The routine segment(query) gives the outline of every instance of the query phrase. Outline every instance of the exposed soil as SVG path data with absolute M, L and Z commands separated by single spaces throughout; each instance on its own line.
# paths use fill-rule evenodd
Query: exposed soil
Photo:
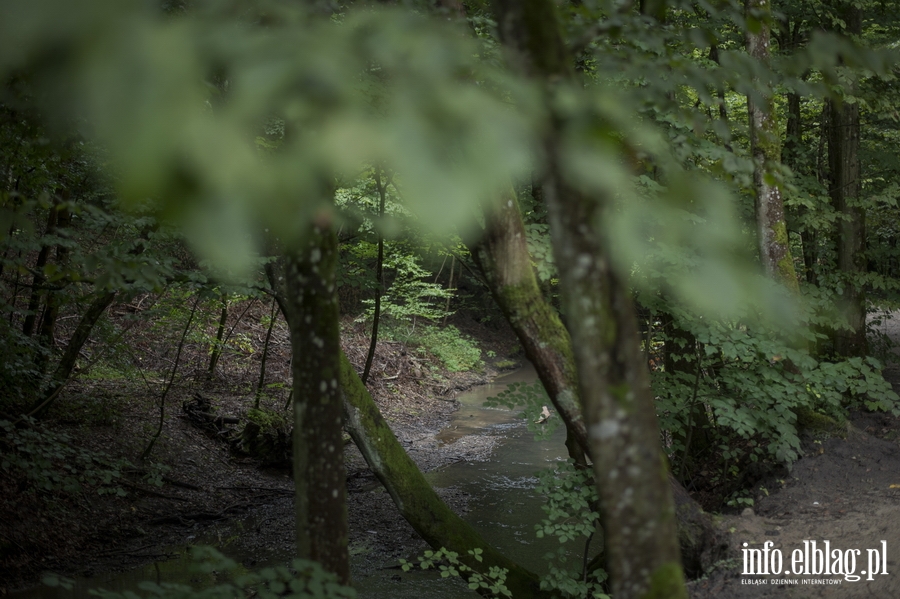
M 757 485 L 757 503 L 753 509 L 746 509 L 741 516 L 722 516 L 722 525 L 730 534 L 733 559 L 708 577 L 689 585 L 692 599 L 733 598 L 832 598 L 859 597 L 892 599 L 900 596 L 900 418 L 883 413 L 853 413 L 842 433 L 808 435 L 804 441 L 804 455 L 791 470 Z M 812 563 L 808 564 L 810 574 L 785 574 L 783 570 L 796 572 L 792 559 L 794 550 L 805 550 L 804 542 L 816 541 L 816 549 L 822 549 L 828 540 L 830 552 L 860 549 L 855 565 L 845 558 L 843 572 L 853 571 L 861 578 L 857 581 L 845 575 L 814 575 Z M 743 549 L 762 549 L 767 541 L 772 541 L 770 555 L 777 549 L 783 557 L 782 573 L 778 575 L 744 575 Z M 887 575 L 876 574 L 869 580 L 868 550 L 878 550 L 880 557 L 886 546 Z M 900 340 L 900 323 L 896 318 L 880 325 L 880 330 L 895 340 Z M 895 363 L 884 372 L 896 392 L 900 392 L 900 368 Z
M 292 482 L 285 468 L 261 468 L 258 460 L 236 455 L 224 444 L 185 420 L 180 406 L 200 388 L 222 416 L 240 416 L 252 403 L 247 391 L 259 365 L 252 358 L 224 357 L 218 375 L 206 382 L 199 346 L 168 400 L 163 434 L 151 459 L 169 467 L 163 486 L 155 486 L 138 471 L 125 477 L 119 486 L 129 494 L 123 498 L 87 494 L 42 496 L 21 485 L 21 481 L 0 471 L 0 595 L 35 583 L 45 570 L 78 577 L 125 569 L 164 558 L 167 549 L 200 538 L 215 526 L 241 516 L 249 525 L 236 537 L 243 555 L 289 555 L 293 542 Z M 690 584 L 691 598 L 840 597 L 900 598 L 900 418 L 882 414 L 854 413 L 845 434 L 821 434 L 804 439 L 804 456 L 789 471 L 756 484 L 756 505 L 742 514 L 721 516 L 721 524 L 730 535 L 733 556 L 705 578 Z M 395 433 L 424 471 L 455 461 L 485 459 L 491 452 L 494 437 L 464 436 L 448 446 L 434 439 L 457 407 L 454 397 L 459 391 L 493 378 L 498 370 L 489 365 L 479 373 L 450 373 L 430 359 L 399 344 L 382 343 L 375 361 L 371 391 Z M 158 417 L 159 380 L 84 380 L 72 384 L 51 419 L 52 429 L 69 432 L 78 444 L 125 457 L 136 465 Z M 381 557 L 402 557 L 422 544 L 380 487 L 351 443 L 346 449 L 351 546 Z M 887 574 L 853 582 L 842 576 L 807 575 L 743 576 L 742 543 L 755 550 L 769 540 L 784 556 L 783 567 L 791 569 L 791 552 L 814 540 L 820 549 L 827 539 L 831 550 L 861 549 L 854 571 L 868 569 L 866 550 L 887 548 Z M 503 360 L 518 353 L 513 335 L 458 316 L 456 326 L 480 340 L 482 347 Z M 287 331 L 276 328 L 268 380 L 287 382 L 289 367 Z M 344 336 L 349 357 L 361 371 L 365 356 L 365 329 L 347 321 Z M 260 323 L 264 307 L 250 308 L 245 333 L 258 344 L 266 333 Z M 447 489 L 443 497 L 456 511 L 466 511 L 466 495 Z M 273 410 L 283 409 L 287 392 L 275 390 L 262 404 Z M 900 391 L 900 368 L 885 373 Z M 900 338 L 900 325 L 893 321 L 885 330 L 896 339 Z M 838 580 L 840 584 L 803 584 L 803 581 Z M 152 359 L 152 348 L 134 347 L 138 351 Z
M 36 493 L 22 478 L 0 469 L 0 596 L 37 583 L 42 573 L 53 572 L 73 577 L 125 570 L 167 557 L 167 551 L 205 536 L 235 517 L 253 525 L 239 534 L 237 554 L 259 556 L 289 556 L 294 543 L 293 485 L 287 465 L 261 467 L 259 460 L 234 454 L 227 445 L 191 423 L 181 408 L 199 389 L 220 417 L 240 417 L 253 403 L 251 382 L 258 374 L 259 346 L 255 362 L 225 355 L 213 380 L 205 379 L 205 347 L 188 347 L 184 371 L 167 398 L 163 432 L 147 464 L 139 459 L 159 420 L 159 393 L 165 382 L 143 373 L 137 380 L 96 380 L 84 376 L 71 384 L 49 417 L 48 429 L 70 435 L 75 445 L 126 458 L 139 467 L 116 482 L 128 496 L 99 495 L 90 490 L 80 494 Z M 512 332 L 504 327 L 484 326 L 461 314 L 450 321 L 464 333 L 478 340 L 487 360 L 481 372 L 450 372 L 435 359 L 398 343 L 380 342 L 370 377 L 370 391 L 397 436 L 424 472 L 455 461 L 484 459 L 490 454 L 494 437 L 466 436 L 448 445 L 434 439 L 458 407 L 457 393 L 490 380 L 515 361 L 519 350 Z M 351 547 L 364 545 L 369 553 L 381 556 L 399 556 L 423 543 L 398 512 L 350 442 L 346 451 Z M 274 331 L 266 381 L 289 382 L 289 343 L 284 323 Z M 368 341 L 366 328 L 346 320 L 342 336 L 348 357 L 361 373 Z M 260 324 L 265 308 L 252 306 L 236 329 L 260 345 L 266 331 Z M 265 409 L 284 411 L 288 388 L 275 390 L 261 401 Z M 466 496 L 448 489 L 441 495 L 457 511 L 466 512 Z M 145 476 L 157 463 L 166 467 L 162 486 L 157 486 Z M 154 371 L 150 362 L 158 358 L 149 347 L 134 347 L 145 359 L 147 373 Z

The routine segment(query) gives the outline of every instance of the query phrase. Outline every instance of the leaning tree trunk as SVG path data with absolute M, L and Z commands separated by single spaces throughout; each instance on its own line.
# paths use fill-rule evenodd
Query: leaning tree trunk
M 551 235 L 574 347 L 581 399 L 590 436 L 596 483 L 602 506 L 601 519 L 605 534 L 612 594 L 619 599 L 687 596 L 676 537 L 675 508 L 667 480 L 667 469 L 661 449 L 648 372 L 640 349 L 636 314 L 630 292 L 612 270 L 605 241 L 594 228 L 601 204 L 569 187 L 562 175 L 559 153 L 559 124 L 555 122 L 545 136 L 546 169 L 544 189 L 550 215 Z M 563 40 L 554 2 L 547 0 L 496 0 L 497 20 L 502 41 L 511 48 L 522 70 L 545 84 L 546 94 L 551 94 L 554 83 L 573 79 L 572 61 Z
M 73 371 L 80 353 L 94 327 L 106 310 L 116 297 L 118 293 L 111 291 L 106 291 L 95 297 L 79 321 L 53 374 L 50 379 L 50 383 L 40 399 L 29 410 L 30 415 L 38 417 L 42 416 L 57 397 Z
M 570 338 L 555 309 L 544 299 L 537 282 L 527 245 L 527 238 L 515 191 L 510 187 L 496 207 L 489 211 L 485 232 L 478 244 L 470 246 L 470 250 L 490 288 L 493 297 L 516 334 L 553 404 L 566 426 L 568 452 L 577 464 L 586 465 L 586 456 L 590 451 L 587 433 L 578 402 L 577 380 Z
M 297 556 L 317 561 L 327 570 L 336 574 L 343 584 L 349 583 L 348 527 L 346 509 L 346 487 L 342 433 L 342 396 L 340 384 L 339 308 L 336 293 L 335 275 L 338 256 L 336 236 L 329 225 L 312 226 L 300 247 L 288 252 L 283 264 L 284 304 L 291 339 L 294 410 L 293 469 L 296 492 L 295 504 Z
M 838 265 L 844 284 L 841 306 L 850 328 L 835 331 L 835 351 L 841 356 L 865 356 L 867 349 L 865 319 L 865 295 L 861 279 L 867 269 L 865 254 L 865 211 L 858 204 L 861 189 L 859 152 L 860 134 L 859 105 L 854 102 L 831 100 L 831 121 L 828 142 L 828 159 L 831 176 L 830 193 L 833 205 L 839 216 L 837 243 Z M 859 8 L 850 3 L 841 6 L 841 16 L 846 24 L 846 34 L 857 35 L 861 32 L 861 13 Z
M 459 554 L 459 559 L 473 570 L 484 574 L 494 567 L 507 570 L 506 585 L 516 599 L 554 597 L 554 593 L 541 590 L 538 576 L 520 566 L 499 552 L 482 538 L 480 534 L 450 509 L 439 497 L 397 439 L 380 413 L 376 404 L 346 357 L 342 353 L 341 360 L 340 385 L 344 392 L 344 412 L 345 426 L 373 472 L 386 489 L 400 512 L 426 542 L 436 549 L 443 547 Z M 476 560 L 468 551 L 481 549 L 481 561 Z
M 767 275 L 782 284 L 795 294 L 799 294 L 799 286 L 792 257 L 784 213 L 784 205 L 781 190 L 777 182 L 773 180 L 773 173 L 781 158 L 780 135 L 773 94 L 766 90 L 758 97 L 748 96 L 748 109 L 750 124 L 751 153 L 754 161 L 754 186 L 756 197 L 757 230 L 760 259 Z M 746 39 L 748 53 L 763 65 L 769 64 L 771 35 L 770 29 L 771 11 L 769 0 L 746 0 L 745 6 L 748 19 L 758 20 L 756 29 L 751 27 Z
M 570 336 L 554 308 L 547 302 L 535 281 L 525 238 L 524 226 L 517 200 L 511 190 L 501 203 L 490 212 L 482 240 L 469 247 L 490 288 L 492 294 L 520 341 L 529 360 L 535 367 L 541 381 L 567 428 L 567 444 L 571 454 L 575 441 L 583 453 L 590 457 L 590 442 L 582 414 L 574 354 Z M 669 482 L 676 500 L 677 533 L 684 569 L 689 575 L 698 576 L 710 565 L 722 557 L 725 546 L 711 518 L 690 496 L 680 483 L 670 473 Z

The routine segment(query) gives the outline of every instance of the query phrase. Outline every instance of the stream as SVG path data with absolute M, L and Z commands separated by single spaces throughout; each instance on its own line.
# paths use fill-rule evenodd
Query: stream
M 484 400 L 502 391 L 510 383 L 536 381 L 536 375 L 531 365 L 500 377 L 492 383 L 473 388 L 457 397 L 461 406 L 446 429 L 437 436 L 439 441 L 450 444 L 467 435 L 491 435 L 500 438 L 488 460 L 474 462 L 460 461 L 432 471 L 425 476 L 438 489 L 450 487 L 469 495 L 469 511 L 464 516 L 482 535 L 499 549 L 524 566 L 543 574 L 546 569 L 546 554 L 555 551 L 560 543 L 554 538 L 537 539 L 534 526 L 543 516 L 542 499 L 533 492 L 537 484 L 536 472 L 566 458 L 564 428 L 560 425 L 548 440 L 536 441 L 517 411 L 483 407 Z M 405 572 L 396 569 L 396 560 L 379 564 L 378 556 L 366 555 L 364 551 L 352 557 L 355 562 L 365 561 L 365 568 L 354 567 L 354 584 L 361 599 L 419 599 L 424 596 L 440 599 L 468 598 L 473 596 L 460 580 L 441 579 L 438 573 L 417 571 Z M 189 568 L 191 560 L 182 550 L 172 549 L 178 557 L 125 572 L 76 579 L 73 591 L 42 587 L 12 594 L 17 599 L 87 599 L 89 589 L 100 588 L 119 592 L 136 589 L 139 582 L 145 580 L 187 584 L 203 583 L 203 579 Z M 243 556 L 228 551 L 227 539 L 241 532 L 242 523 L 238 521 L 228 527 L 221 527 L 197 537 L 191 542 L 222 547 L 222 551 L 238 561 L 257 556 Z M 275 565 L 289 561 L 289 556 L 269 555 L 264 560 Z M 406 559 L 415 562 L 416 555 L 411 553 Z M 268 564 L 256 563 L 256 569 Z M 372 492 L 385 492 L 380 488 Z

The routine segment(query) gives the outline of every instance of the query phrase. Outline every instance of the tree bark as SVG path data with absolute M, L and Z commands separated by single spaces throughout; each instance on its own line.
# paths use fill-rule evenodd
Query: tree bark
M 785 219 L 783 198 L 778 182 L 774 180 L 774 171 L 781 159 L 780 134 L 773 94 L 766 93 L 758 99 L 748 95 L 748 109 L 750 124 L 751 155 L 754 161 L 754 187 L 756 198 L 756 208 L 758 243 L 761 263 L 767 275 L 782 284 L 795 294 L 799 294 L 799 286 L 793 262 Z M 771 33 L 770 29 L 771 7 L 768 0 L 746 0 L 745 7 L 748 20 L 758 20 L 758 28 L 749 28 L 746 40 L 748 53 L 761 64 L 768 65 L 770 57 Z
M 390 495 L 401 514 L 427 543 L 436 549 L 443 547 L 459 554 L 459 559 L 475 571 L 487 573 L 492 566 L 507 570 L 506 585 L 516 599 L 552 597 L 553 593 L 541 590 L 538 576 L 520 566 L 499 552 L 482 538 L 471 526 L 451 510 L 434 491 L 421 472 L 405 451 L 379 412 L 378 408 L 347 358 L 341 354 L 340 385 L 344 393 L 344 418 L 346 428 L 371 469 Z M 475 560 L 467 551 L 481 548 L 482 561 Z
M 636 314 L 630 292 L 611 268 L 605 240 L 595 226 L 605 198 L 587 198 L 566 183 L 560 169 L 559 147 L 560 125 L 554 121 L 544 140 L 547 168 L 544 180 L 555 260 L 560 271 L 563 299 L 570 326 L 582 405 L 589 430 L 595 478 L 601 502 L 601 520 L 607 540 L 608 562 L 612 594 L 619 599 L 654 597 L 687 597 L 676 534 L 675 508 L 667 480 L 667 469 L 661 449 L 648 373 L 640 349 Z M 572 80 L 574 73 L 553 3 L 546 0 L 495 0 L 497 20 L 502 41 L 511 48 L 522 71 L 543 82 L 549 97 L 556 82 Z
M 569 454 L 577 463 L 585 465 L 590 446 L 578 402 L 577 377 L 570 338 L 555 309 L 546 302 L 540 290 L 531 262 L 523 220 L 514 189 L 510 187 L 501 201 L 488 215 L 485 233 L 477 245 L 470 245 L 470 251 L 489 286 L 495 300 L 516 334 L 553 404 L 566 426 Z
M 859 105 L 855 102 L 831 100 L 830 112 L 831 118 L 828 142 L 828 156 L 830 175 L 830 194 L 833 205 L 839 216 L 837 235 L 838 268 L 841 274 L 843 284 L 842 311 L 848 322 L 850 330 L 842 329 L 835 332 L 835 353 L 845 356 L 865 356 L 867 351 L 865 293 L 860 277 L 866 273 L 867 267 L 865 256 L 865 211 L 858 204 L 861 189 L 859 152 L 860 134 Z M 861 33 L 861 10 L 849 2 L 841 6 L 840 14 L 846 24 L 845 33 L 855 35 Z
M 340 384 L 339 308 L 336 292 L 337 239 L 329 223 L 320 223 L 310 227 L 307 237 L 298 249 L 288 252 L 283 264 L 284 304 L 291 337 L 294 410 L 293 469 L 296 492 L 295 506 L 297 551 L 298 557 L 317 561 L 327 570 L 336 574 L 343 584 L 349 584 L 348 527 L 346 509 L 346 480 L 343 456 L 342 423 L 342 396 Z

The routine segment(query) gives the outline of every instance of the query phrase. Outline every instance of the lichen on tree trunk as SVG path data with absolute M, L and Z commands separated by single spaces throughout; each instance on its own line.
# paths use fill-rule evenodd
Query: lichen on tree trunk
M 342 583 L 349 583 L 348 528 L 346 510 L 346 478 L 343 457 L 342 425 L 343 411 L 340 375 L 339 307 L 336 294 L 335 277 L 338 256 L 336 236 L 327 222 L 312 225 L 300 246 L 289 251 L 284 262 L 284 304 L 291 337 L 294 410 L 293 465 L 296 494 L 297 556 L 320 562 L 325 569 L 336 574 Z
M 754 188 L 756 196 L 756 207 L 758 242 L 761 263 L 768 276 L 779 282 L 795 294 L 799 294 L 799 287 L 790 247 L 784 212 L 784 204 L 781 190 L 776 178 L 776 169 L 781 159 L 780 134 L 773 94 L 769 92 L 761 92 L 760 97 L 748 96 L 748 110 L 750 125 L 751 152 L 754 162 Z M 746 0 L 747 19 L 759 19 L 758 25 L 747 34 L 746 44 L 748 53 L 762 64 L 768 64 L 770 56 L 770 32 L 771 8 L 769 0 Z

